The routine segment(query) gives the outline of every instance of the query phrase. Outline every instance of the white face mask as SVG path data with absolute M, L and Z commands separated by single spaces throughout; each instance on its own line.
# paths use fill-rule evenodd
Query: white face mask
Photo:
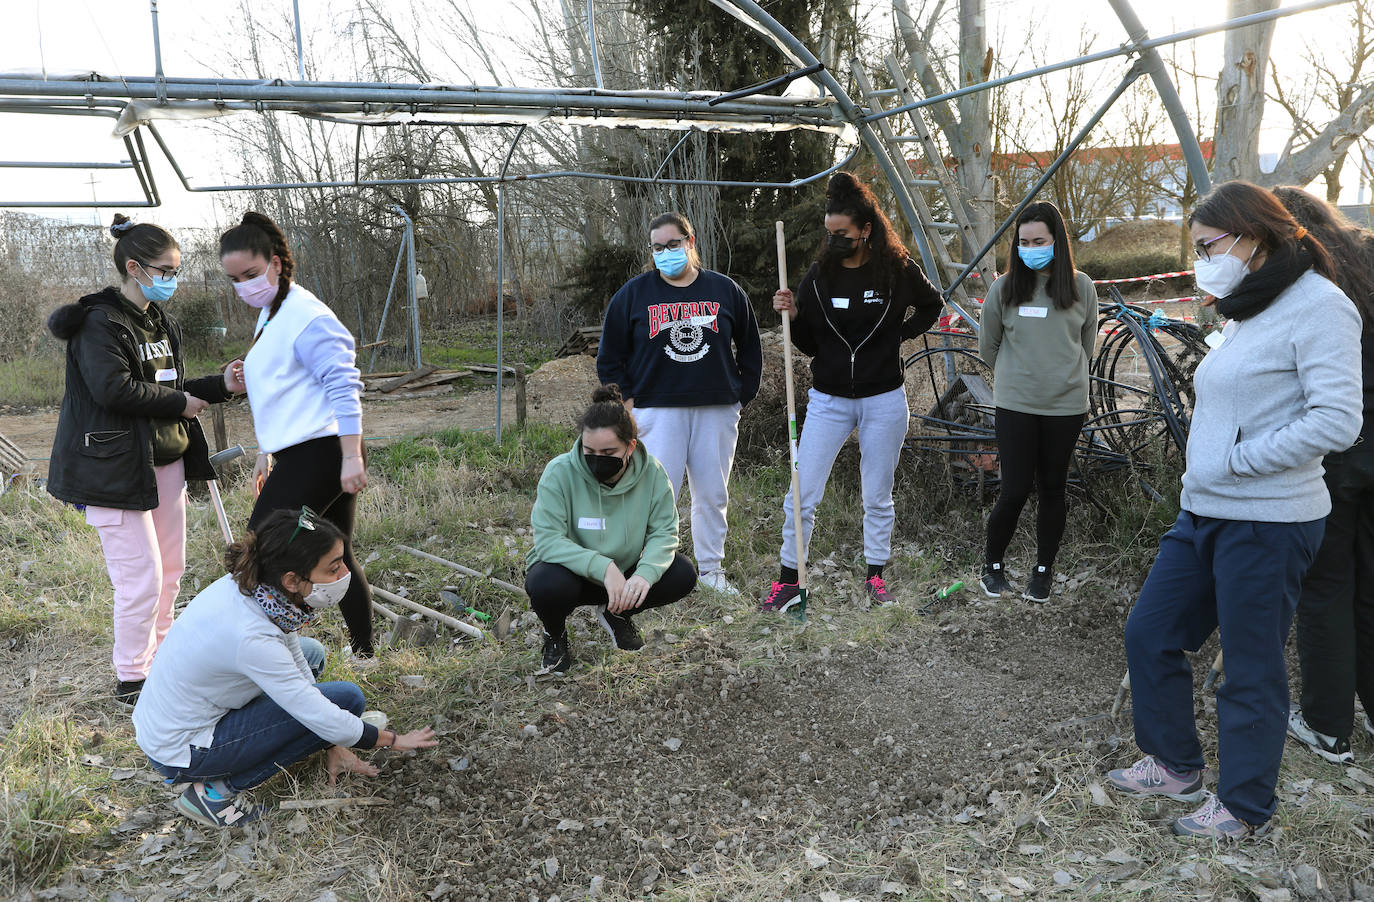
M 351 572 L 346 571 L 342 577 L 332 582 L 326 583 L 314 583 L 312 592 L 304 599 L 307 605 L 313 609 L 318 609 L 330 606 L 337 606 L 348 590 L 351 580 Z
M 1195 261 L 1194 270 L 1196 284 L 1200 291 L 1220 299 L 1230 295 L 1249 272 L 1248 265 L 1258 247 L 1253 250 L 1245 261 L 1228 253 L 1241 240 L 1238 235 L 1224 253 L 1214 254 L 1207 260 L 1199 259 Z

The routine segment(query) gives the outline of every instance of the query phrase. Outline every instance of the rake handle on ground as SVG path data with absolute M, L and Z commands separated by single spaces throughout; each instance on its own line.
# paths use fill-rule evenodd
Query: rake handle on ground
M 460 573 L 475 578 L 486 579 L 497 586 L 521 597 L 526 597 L 526 593 L 521 587 L 506 581 L 488 575 L 454 562 L 428 553 L 404 544 L 397 544 L 397 549 L 423 559 L 446 566 Z
M 380 588 L 372 586 L 372 592 L 392 603 L 419 613 L 453 629 L 457 630 L 477 639 L 485 639 L 484 633 L 479 629 L 450 616 Z
M 785 311 L 782 316 L 782 326 L 786 405 L 788 418 L 788 432 L 795 547 L 799 587 L 804 603 L 807 581 L 801 510 L 797 428 L 792 353 L 791 324 L 791 314 Z M 775 226 L 780 290 L 788 290 L 784 226 L 783 221 L 776 221 Z

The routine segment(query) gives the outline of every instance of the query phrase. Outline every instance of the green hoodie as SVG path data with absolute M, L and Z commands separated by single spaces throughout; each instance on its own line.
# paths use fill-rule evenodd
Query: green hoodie
M 633 565 L 636 574 L 654 585 L 672 563 L 679 544 L 677 507 L 665 470 L 641 445 L 637 446 L 626 471 L 615 485 L 600 484 L 587 468 L 579 438 L 571 450 L 551 460 L 541 476 L 531 517 L 535 543 L 526 562 L 558 564 L 593 582 L 604 585 L 604 575 L 612 560 L 624 574 Z

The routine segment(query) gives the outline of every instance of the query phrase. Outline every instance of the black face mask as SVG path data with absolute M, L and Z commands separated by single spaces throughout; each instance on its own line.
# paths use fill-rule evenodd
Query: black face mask
M 616 456 L 612 456 L 584 453 L 584 458 L 591 473 L 601 484 L 609 484 L 611 480 L 619 474 L 625 465 L 627 459 Z
M 852 256 L 857 249 L 862 239 L 858 239 L 831 234 L 827 238 L 827 253 L 837 259 L 843 259 Z

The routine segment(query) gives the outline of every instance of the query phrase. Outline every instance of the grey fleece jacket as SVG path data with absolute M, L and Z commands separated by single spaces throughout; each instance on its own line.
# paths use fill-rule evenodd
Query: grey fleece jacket
M 1348 448 L 1358 436 L 1362 424 L 1361 321 L 1354 305 L 1333 283 L 1314 271 L 1308 271 L 1262 312 L 1246 320 L 1227 322 L 1222 339 L 1199 364 L 1194 379 L 1196 399 L 1187 448 L 1180 507 L 1197 515 L 1221 519 L 1279 522 L 1305 522 L 1326 517 L 1331 504 L 1322 476 L 1322 456 Z

